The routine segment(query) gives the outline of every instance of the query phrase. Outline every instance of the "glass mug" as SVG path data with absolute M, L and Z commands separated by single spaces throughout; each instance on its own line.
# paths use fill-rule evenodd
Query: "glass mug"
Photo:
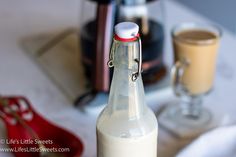
M 222 33 L 220 29 L 213 25 L 202 24 L 192 23 L 183 23 L 173 28 L 172 33 L 172 37 L 174 52 L 174 60 L 175 62 L 171 70 L 172 83 L 174 92 L 180 99 L 180 104 L 178 105 L 172 106 L 172 109 L 167 109 L 163 111 L 166 115 L 170 116 L 173 123 L 178 124 L 179 127 L 183 126 L 187 126 L 187 128 L 197 128 L 204 127 L 211 119 L 211 114 L 209 111 L 202 107 L 202 100 L 203 96 L 211 90 L 213 85 L 216 65 L 217 53 Z M 160 122 L 160 123 L 165 125 L 165 122 Z

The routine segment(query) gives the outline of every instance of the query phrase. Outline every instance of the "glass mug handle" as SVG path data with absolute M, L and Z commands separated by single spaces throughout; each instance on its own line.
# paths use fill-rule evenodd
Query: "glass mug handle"
M 186 66 L 187 68 L 188 62 L 185 60 L 178 60 L 178 62 L 177 60 L 171 70 L 171 76 L 172 86 L 174 91 L 177 96 L 183 95 L 182 94 L 184 90 L 182 89 L 184 88 L 182 83 L 182 79 Z

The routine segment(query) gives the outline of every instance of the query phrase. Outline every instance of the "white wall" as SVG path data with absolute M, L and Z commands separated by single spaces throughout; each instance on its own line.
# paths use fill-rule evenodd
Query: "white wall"
M 220 24 L 226 28 L 230 31 L 235 33 L 236 36 L 236 0 L 176 0 L 188 6 L 192 9 L 204 15 Z

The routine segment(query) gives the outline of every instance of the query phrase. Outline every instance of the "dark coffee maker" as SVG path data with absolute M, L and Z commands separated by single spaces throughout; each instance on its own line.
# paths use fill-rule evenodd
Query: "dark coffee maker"
M 110 78 L 109 70 L 107 67 L 107 63 L 109 58 L 109 54 L 113 29 L 115 18 L 115 14 L 116 4 L 114 0 L 85 0 L 83 3 L 82 22 L 80 37 L 82 57 L 82 62 L 85 68 L 85 72 L 87 79 L 91 82 L 93 90 L 101 92 L 106 92 L 109 90 Z M 83 17 L 87 18 L 83 21 Z
M 85 71 L 86 76 L 90 83 L 92 91 L 84 96 L 80 97 L 77 102 L 80 104 L 84 99 L 88 100 L 88 94 L 91 98 L 91 93 L 95 94 L 98 92 L 108 92 L 110 84 L 111 76 L 112 71 L 109 71 L 107 64 L 109 57 L 110 48 L 114 25 L 119 22 L 130 21 L 137 23 L 141 30 L 140 34 L 142 41 L 143 62 L 142 67 L 143 71 L 142 75 L 145 87 L 150 84 L 157 83 L 166 75 L 166 69 L 163 60 L 164 29 L 163 28 L 163 9 L 161 0 L 84 0 L 82 6 L 80 34 L 82 61 Z

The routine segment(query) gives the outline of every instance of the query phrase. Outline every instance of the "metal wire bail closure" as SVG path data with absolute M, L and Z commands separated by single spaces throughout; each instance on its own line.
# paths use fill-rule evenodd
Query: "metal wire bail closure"
M 142 50 L 141 43 L 141 39 L 139 35 L 135 36 L 138 38 L 139 48 L 139 56 L 138 60 L 137 58 L 133 60 L 138 64 L 138 71 L 132 74 L 132 78 L 131 76 L 132 81 L 136 81 L 137 79 L 140 75 L 142 70 L 142 66 L 141 68 L 142 64 Z
M 113 60 L 114 62 L 114 45 L 113 47 L 114 42 L 113 40 L 111 50 L 109 56 L 109 62 L 108 60 L 107 64 L 109 68 L 114 67 Z
M 133 35 L 134 39 L 133 37 L 132 40 L 133 42 L 135 38 L 135 40 L 138 39 L 139 47 L 139 58 L 134 59 L 134 60 L 138 65 L 138 71 L 133 73 L 131 77 L 132 82 L 133 81 L 136 81 L 140 75 L 142 70 L 142 54 L 141 39 L 138 33 L 137 35 Z M 109 55 L 109 60 L 107 64 L 109 68 L 114 67 L 113 60 L 114 62 L 114 46 L 112 46 L 112 48 Z M 119 40 L 120 39 L 122 39 L 117 37 L 119 36 L 117 36 L 114 38 Z M 128 41 L 123 41 L 126 42 L 130 42 Z M 124 39 L 121 40 L 122 41 Z M 113 43 L 111 44 L 113 45 Z

